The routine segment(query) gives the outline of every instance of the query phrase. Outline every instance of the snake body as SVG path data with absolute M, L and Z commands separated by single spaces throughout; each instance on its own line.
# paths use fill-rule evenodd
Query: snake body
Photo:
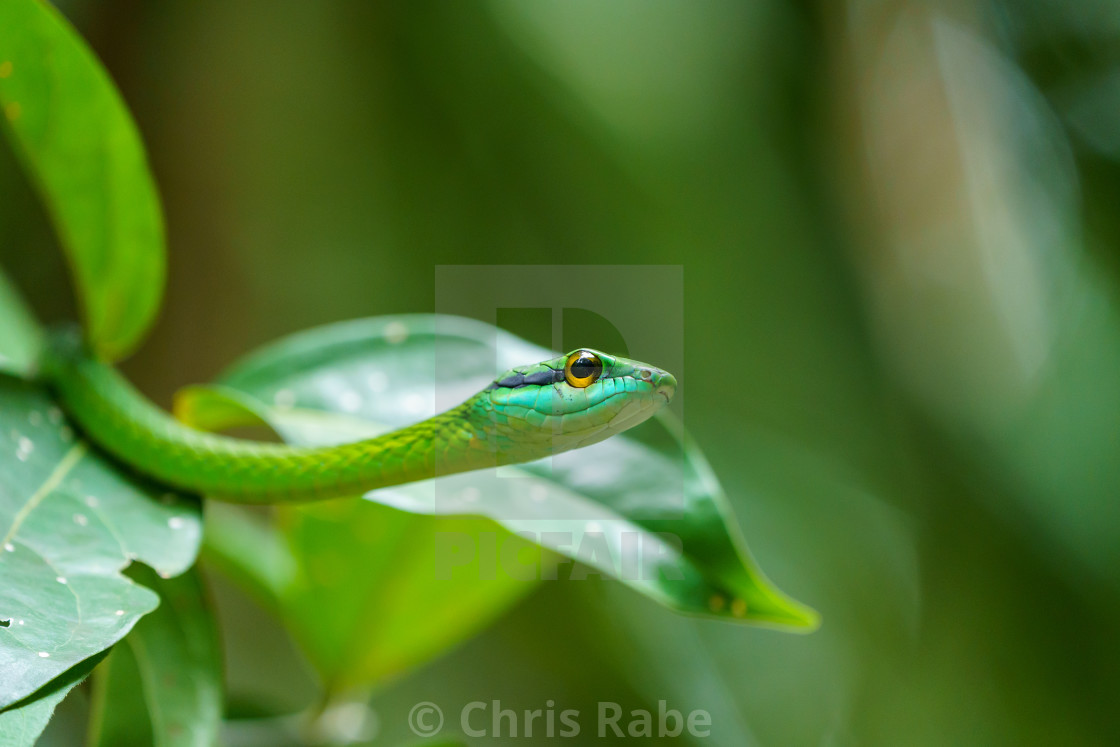
M 490 385 L 451 410 L 375 438 L 330 447 L 301 447 L 235 438 L 202 431 L 183 425 L 148 400 L 111 366 L 93 357 L 73 335 L 54 334 L 43 358 L 42 373 L 66 411 L 92 442 L 139 472 L 175 488 L 233 502 L 250 503 L 301 502 L 356 495 L 378 488 L 492 466 L 525 462 L 595 443 L 644 421 L 671 399 L 677 383 L 671 374 L 642 363 L 587 349 L 505 372 Z

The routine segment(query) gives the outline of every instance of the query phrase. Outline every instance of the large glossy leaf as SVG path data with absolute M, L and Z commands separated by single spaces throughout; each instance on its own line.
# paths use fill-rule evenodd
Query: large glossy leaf
M 159 747 L 204 747 L 215 743 L 222 710 L 220 650 L 213 619 L 205 604 L 200 577 L 193 571 L 165 581 L 141 566 L 134 566 L 128 575 L 158 592 L 161 602 L 159 608 L 142 619 L 115 651 L 103 675 L 99 669 L 97 709 L 90 741 L 95 745 L 136 745 L 150 742 Z M 121 656 L 122 648 L 127 648 L 129 656 Z
M 157 595 L 121 575 L 120 571 L 136 558 L 165 576 L 180 574 L 192 564 L 201 537 L 198 500 L 165 492 L 120 471 L 78 436 L 46 393 L 33 384 L 0 375 L 0 673 L 0 708 L 22 699 L 83 660 L 105 649 L 125 635 L 140 617 L 157 606 Z
M 39 736 L 47 725 L 56 707 L 74 687 L 81 683 L 104 657 L 104 652 L 87 659 L 59 676 L 24 700 L 0 711 L 0 747 L 30 747 L 35 744 Z
M 0 100 L 2 128 L 45 202 L 70 263 L 84 310 L 87 333 L 93 345 L 107 358 L 116 359 L 127 353 L 140 341 L 158 311 L 165 274 L 164 233 L 158 197 L 138 132 L 123 102 L 104 69 L 67 21 L 48 3 L 30 0 L 0 2 Z
M 804 630 L 816 626 L 816 615 L 775 590 L 751 561 L 715 477 L 672 415 L 666 415 L 623 436 L 530 465 L 458 475 L 370 493 L 369 500 L 410 512 L 424 514 L 475 514 L 488 517 L 506 529 L 618 579 L 658 601 L 685 612 Z M 229 425 L 238 406 L 245 409 L 244 422 L 268 422 L 289 441 L 307 443 L 343 441 L 421 419 L 474 393 L 499 372 L 515 365 L 544 359 L 554 354 L 482 323 L 459 318 L 419 315 L 377 318 L 336 325 L 293 336 L 254 355 L 221 379 L 222 391 L 189 390 L 179 401 L 180 414 L 216 413 L 215 419 Z M 482 540 L 474 538 L 472 551 L 485 562 L 488 542 L 500 547 L 509 537 L 504 533 Z M 555 577 L 555 569 L 541 566 L 534 577 Z M 586 577 L 583 565 L 569 571 L 572 578 Z

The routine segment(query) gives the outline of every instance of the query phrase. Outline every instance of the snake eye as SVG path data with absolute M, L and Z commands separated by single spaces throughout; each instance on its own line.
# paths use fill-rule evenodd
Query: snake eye
M 601 360 L 595 354 L 581 350 L 573 353 L 567 359 L 564 371 L 567 383 L 576 388 L 585 388 L 589 386 L 601 376 L 603 368 Z

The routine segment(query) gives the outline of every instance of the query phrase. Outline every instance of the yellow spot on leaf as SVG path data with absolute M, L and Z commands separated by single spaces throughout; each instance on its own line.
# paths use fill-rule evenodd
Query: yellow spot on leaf
M 13 66 L 11 61 L 5 61 L 0 64 L 0 79 L 9 78 L 13 70 Z
M 15 121 L 20 115 L 22 110 L 21 105 L 17 102 L 10 102 L 5 106 L 4 111 L 6 116 L 9 121 Z
M 745 617 L 747 612 L 747 605 L 745 601 L 741 599 L 735 599 L 731 604 L 730 610 L 733 616 L 740 618 Z

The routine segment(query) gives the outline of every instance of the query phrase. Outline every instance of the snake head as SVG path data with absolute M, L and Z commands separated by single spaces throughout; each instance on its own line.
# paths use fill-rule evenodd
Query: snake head
M 510 461 L 525 461 L 596 443 L 645 421 L 670 401 L 676 389 L 676 380 L 670 373 L 644 363 L 581 347 L 568 354 L 533 365 L 517 367 L 501 375 L 475 399 L 482 418 L 486 423 L 486 440 L 502 454 L 511 456 Z

